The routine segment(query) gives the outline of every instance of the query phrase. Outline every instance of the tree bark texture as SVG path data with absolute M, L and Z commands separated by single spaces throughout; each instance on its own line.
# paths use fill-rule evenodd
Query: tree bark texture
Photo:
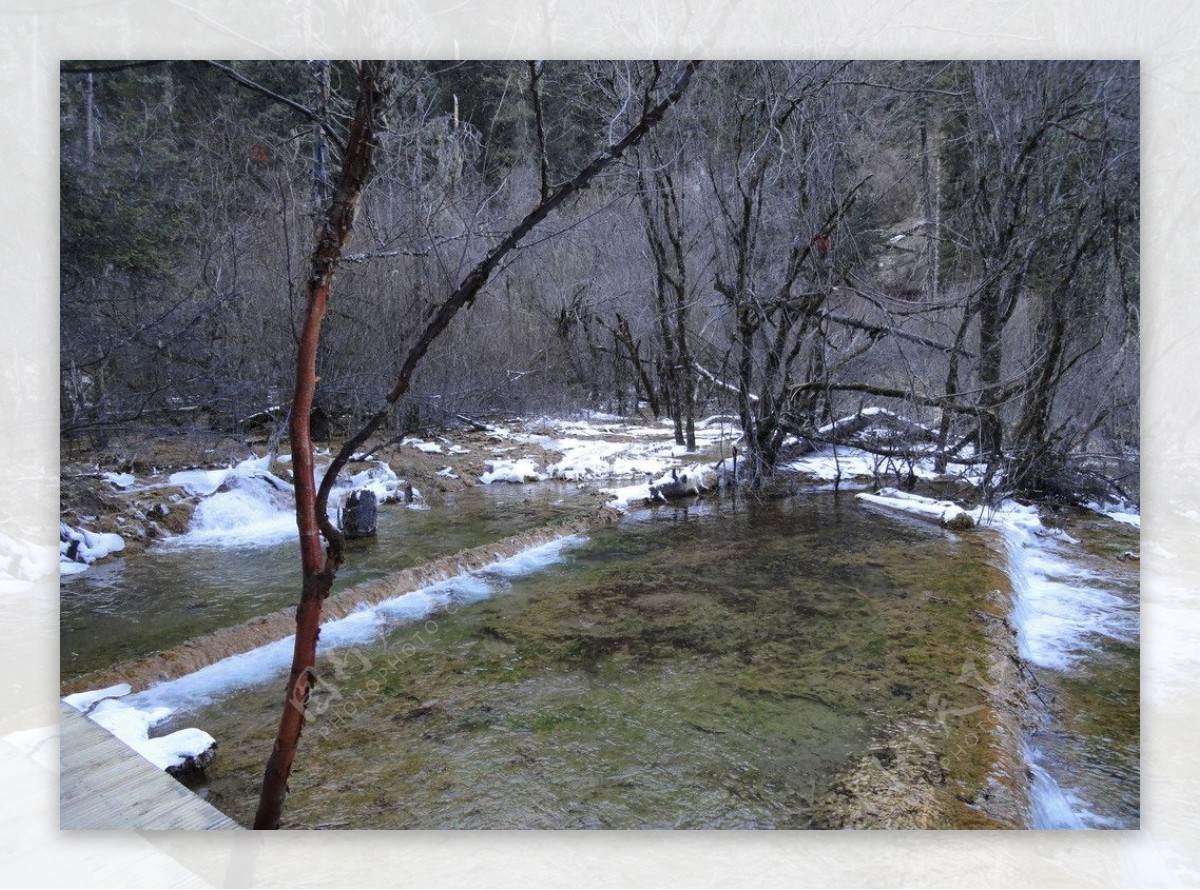
M 343 158 L 340 177 L 317 239 L 308 286 L 308 301 L 297 354 L 295 386 L 289 431 L 293 460 L 297 518 L 303 578 L 293 657 L 279 730 L 266 767 L 254 828 L 278 829 L 287 788 L 287 783 L 297 751 L 313 682 L 322 602 L 330 592 L 337 566 L 337 558 L 326 559 L 321 543 L 322 532 L 330 540 L 341 538 L 317 503 L 314 458 L 310 418 L 317 379 L 316 362 L 321 330 L 340 254 L 351 238 L 356 209 L 371 168 L 376 135 L 389 91 L 387 63 L 365 61 L 359 65 L 359 86 L 355 112 Z

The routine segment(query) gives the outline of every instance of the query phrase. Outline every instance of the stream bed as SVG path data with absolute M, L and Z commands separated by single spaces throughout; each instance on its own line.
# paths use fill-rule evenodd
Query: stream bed
M 837 780 L 868 758 L 886 772 L 899 746 L 919 751 L 924 798 L 915 819 L 931 827 L 1021 827 L 1025 813 L 988 807 L 1003 777 L 983 690 L 963 679 L 967 665 L 985 669 L 992 652 L 988 629 L 1005 603 L 994 551 L 977 538 L 866 512 L 849 495 L 807 494 L 777 500 L 703 503 L 699 508 L 636 510 L 617 527 L 598 531 L 547 558 L 466 579 L 448 607 L 414 622 L 401 597 L 372 643 L 328 652 L 317 666 L 319 681 L 286 809 L 285 826 L 339 828 L 786 828 L 831 827 L 854 822 L 845 812 L 862 804 Z M 262 768 L 279 717 L 279 677 L 175 714 L 158 732 L 196 725 L 218 738 L 219 756 L 198 791 L 244 824 L 251 821 Z
M 546 545 L 362 610 L 326 627 L 314 695 L 285 813 L 285 828 L 1133 828 L 1139 822 L 1138 641 L 1137 531 L 1093 515 L 1074 515 L 1048 530 L 1027 507 L 991 530 L 961 533 L 863 506 L 852 494 L 810 490 L 770 499 L 711 497 L 688 506 L 634 507 L 618 525 Z M 294 545 L 192 546 L 181 542 L 63 580 L 63 678 L 289 606 L 296 594 Z M 217 738 L 220 753 L 195 790 L 247 826 L 278 721 L 287 640 L 129 696 L 130 707 L 174 713 L 152 730 L 155 736 L 195 725 Z M 377 539 L 356 543 L 337 589 L 588 510 L 596 495 L 572 485 L 544 484 L 468 488 L 426 510 L 384 509 Z

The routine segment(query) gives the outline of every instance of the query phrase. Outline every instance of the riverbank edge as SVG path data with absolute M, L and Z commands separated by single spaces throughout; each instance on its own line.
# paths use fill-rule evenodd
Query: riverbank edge
M 618 521 L 622 513 L 607 503 L 600 503 L 583 513 L 553 522 L 535 529 L 465 550 L 352 586 L 330 597 L 322 607 L 322 622 L 344 617 L 360 607 L 374 605 L 514 555 L 530 548 L 572 535 L 583 534 Z M 158 683 L 176 679 L 222 660 L 286 638 L 295 632 L 295 607 L 289 607 L 191 639 L 170 648 L 65 680 L 60 685 L 60 696 L 127 683 L 135 693 Z
M 1025 755 L 1024 740 L 1035 718 L 1029 700 L 1036 686 L 1017 648 L 1017 630 L 1011 620 L 1016 601 L 1003 539 L 998 531 L 982 528 L 970 533 L 989 549 L 992 565 L 1004 583 L 978 595 L 975 611 L 987 646 L 987 664 L 984 673 L 965 667 L 957 682 L 975 686 L 985 695 L 982 710 L 937 712 L 931 700 L 930 716 L 900 719 L 878 738 L 869 751 L 842 773 L 816 808 L 812 827 L 824 829 L 974 830 L 979 829 L 1031 829 L 1032 776 Z M 955 776 L 944 763 L 951 754 L 960 756 L 960 762 L 987 764 L 986 773 L 976 776 Z M 980 746 L 986 746 L 987 756 L 979 757 Z M 973 793 L 965 793 L 973 783 L 978 786 Z

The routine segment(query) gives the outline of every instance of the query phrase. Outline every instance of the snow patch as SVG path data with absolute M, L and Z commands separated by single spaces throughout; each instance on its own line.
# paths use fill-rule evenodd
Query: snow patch
M 129 473 L 106 472 L 102 474 L 103 478 L 119 490 L 131 488 L 135 483 L 135 477 Z
M 969 527 L 975 524 L 975 517 L 960 506 L 950 501 L 940 501 L 891 488 L 882 488 L 876 494 L 864 493 L 857 494 L 856 498 L 865 502 L 937 522 L 944 526 L 961 526 Z
M 61 575 L 69 575 L 85 570 L 87 566 L 99 559 L 123 550 L 125 545 L 122 537 L 114 533 L 98 533 L 60 523 L 60 531 L 59 566 Z
M 489 461 L 486 465 L 489 469 L 479 478 L 482 484 L 491 484 L 496 482 L 517 483 L 544 481 L 547 477 L 537 470 L 536 462 L 531 458 L 521 458 L 513 461 Z
M 1140 513 L 1130 509 L 1128 504 L 1102 504 L 1093 502 L 1088 504 L 1088 508 L 1118 522 L 1132 526 L 1140 529 Z
M 444 454 L 443 448 L 436 443 L 414 438 L 406 438 L 401 441 L 401 446 L 409 446 L 423 453 L 434 454 Z
M 201 499 L 192 517 L 188 532 L 164 543 L 170 546 L 264 546 L 280 543 L 296 537 L 295 490 L 292 484 L 270 472 L 270 456 L 248 460 L 224 470 L 195 470 L 172 474 L 171 481 Z M 403 483 L 384 461 L 376 461 L 369 467 L 339 481 L 330 494 L 328 512 L 330 520 L 336 522 L 338 510 L 354 490 L 370 490 L 381 504 L 401 500 Z M 327 463 L 314 468 L 314 481 L 324 473 Z
M 150 738 L 150 730 L 170 716 L 172 709 L 168 707 L 139 708 L 128 701 L 129 687 L 126 683 L 89 693 L 82 693 L 64 698 L 64 702 L 82 712 L 87 711 L 86 716 L 160 769 L 178 767 L 205 754 L 217 743 L 212 736 L 196 728 L 183 729 L 162 737 Z

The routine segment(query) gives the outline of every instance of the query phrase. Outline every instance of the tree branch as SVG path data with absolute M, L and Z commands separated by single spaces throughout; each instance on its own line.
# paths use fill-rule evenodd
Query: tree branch
M 601 152 L 570 181 L 557 187 L 549 197 L 540 201 L 510 233 L 505 239 L 491 249 L 464 278 L 454 292 L 443 302 L 407 354 L 394 385 L 385 398 L 384 404 L 359 432 L 346 442 L 331 463 L 322 480 L 316 506 L 323 512 L 337 475 L 362 444 L 384 421 L 390 408 L 408 391 L 412 375 L 432 344 L 442 333 L 461 309 L 471 304 L 505 256 L 517 247 L 523 238 L 575 193 L 585 189 L 593 178 L 643 138 L 682 97 L 700 61 L 688 61 L 668 95 L 647 110 L 622 138 Z M 331 558 L 340 559 L 340 541 L 330 540 Z
M 252 80 L 229 66 L 214 60 L 202 60 L 201 64 L 210 66 L 240 85 L 267 97 L 290 108 L 317 123 L 331 140 L 343 153 L 346 149 L 346 144 L 333 128 L 320 114 L 293 100 L 274 92 Z

